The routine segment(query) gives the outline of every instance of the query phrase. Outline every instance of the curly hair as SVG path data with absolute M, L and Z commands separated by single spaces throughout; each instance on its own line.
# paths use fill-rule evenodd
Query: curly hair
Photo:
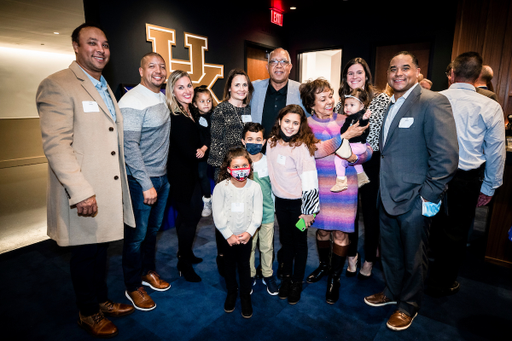
M 252 158 L 251 160 L 250 155 L 244 147 L 231 147 L 228 151 L 225 156 L 222 164 L 219 170 L 218 178 L 216 183 L 219 183 L 224 180 L 232 177 L 230 173 L 229 173 L 227 169 L 230 165 L 233 159 L 240 157 L 245 157 L 248 161 L 251 168 L 251 173 L 250 171 L 249 179 L 253 179 Z
M 304 83 L 300 85 L 299 90 L 301 99 L 304 106 L 309 113 L 312 114 L 312 109 L 311 109 L 314 105 L 315 99 L 315 95 L 325 91 L 329 91 L 333 92 L 329 82 L 323 78 L 318 78 L 314 80 L 309 80 Z
M 315 151 L 318 149 L 315 144 L 319 142 L 318 138 L 317 140 L 307 122 L 307 118 L 303 109 L 298 105 L 292 104 L 281 109 L 274 125 L 272 128 L 270 136 L 268 139 L 271 148 L 275 147 L 279 140 L 281 139 L 280 134 L 280 122 L 286 115 L 290 113 L 299 115 L 301 123 L 299 128 L 299 132 L 291 138 L 289 145 L 292 147 L 298 147 L 304 143 L 308 149 L 311 156 L 314 156 Z

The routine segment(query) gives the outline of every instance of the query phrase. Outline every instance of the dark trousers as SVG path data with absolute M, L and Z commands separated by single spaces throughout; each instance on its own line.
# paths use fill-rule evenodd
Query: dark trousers
M 195 237 L 197 226 L 201 218 L 201 214 L 203 206 L 202 197 L 200 186 L 198 180 L 194 186 L 194 190 L 189 202 L 184 202 L 176 200 L 173 204 L 177 212 L 176 225 L 178 240 L 178 248 L 180 255 L 186 257 L 191 255 L 193 242 Z
M 458 271 L 466 253 L 466 246 L 468 233 L 474 219 L 476 207 L 484 175 L 485 164 L 478 169 L 468 171 L 458 170 L 453 179 L 449 182 L 446 200 L 443 204 L 440 211 L 434 218 L 432 223 L 431 238 L 431 248 L 434 258 L 434 262 L 430 265 L 429 284 L 440 289 L 449 288 L 457 278 Z
M 283 264 L 283 276 L 291 276 L 292 282 L 302 282 L 304 277 L 308 253 L 307 236 L 307 230 L 301 231 L 296 227 L 301 211 L 302 199 L 297 199 L 293 200 L 276 197 L 275 202 L 276 215 L 279 227 L 279 236 L 282 247 L 280 250 Z
M 423 296 L 424 284 L 428 267 L 427 253 L 429 230 L 432 218 L 424 217 L 422 213 L 422 201 L 418 194 L 410 211 L 398 216 L 392 216 L 387 213 L 381 202 L 379 212 L 381 231 L 381 243 L 382 263 L 386 286 L 384 293 L 387 297 L 397 301 L 399 310 L 413 317 L 419 309 Z
M 211 188 L 210 179 L 208 175 L 208 165 L 206 161 L 200 161 L 198 164 L 198 172 L 202 195 L 206 198 L 210 198 L 211 194 Z
M 252 288 L 252 284 L 250 270 L 250 258 L 252 247 L 252 238 L 245 244 L 241 244 L 230 246 L 224 237 L 219 243 L 221 244 L 224 251 L 224 263 L 226 287 L 229 293 L 236 292 L 239 288 L 236 277 L 237 269 L 240 285 L 240 295 L 249 295 Z
M 108 243 L 101 243 L 99 244 L 90 244 L 74 246 L 71 247 L 70 273 L 75 293 L 77 306 L 80 312 L 84 316 L 89 316 L 99 312 L 99 307 L 98 303 L 102 303 L 108 300 L 108 292 L 106 280 L 107 255 Z
M 364 222 L 364 259 L 369 262 L 374 262 L 376 258 L 380 234 L 379 217 L 379 213 L 377 205 L 377 199 L 379 188 L 380 151 L 375 151 L 370 160 L 364 163 L 363 167 L 371 182 L 360 188 L 358 194 L 361 201 L 361 208 L 358 204 L 358 210 L 356 216 L 354 225 L 355 229 L 354 233 L 349 234 L 350 243 L 348 253 L 349 258 L 356 255 L 358 248 L 359 227 L 358 222 L 360 213 L 362 213 Z

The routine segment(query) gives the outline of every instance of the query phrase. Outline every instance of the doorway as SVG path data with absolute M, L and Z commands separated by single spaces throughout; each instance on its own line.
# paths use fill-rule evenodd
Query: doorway
M 300 66 L 300 72 L 299 81 L 303 83 L 308 80 L 312 80 L 321 77 L 327 80 L 331 85 L 334 91 L 335 104 L 339 102 L 339 97 L 338 92 L 341 80 L 342 54 L 342 49 L 335 49 L 333 50 L 326 50 L 307 52 L 299 54 Z

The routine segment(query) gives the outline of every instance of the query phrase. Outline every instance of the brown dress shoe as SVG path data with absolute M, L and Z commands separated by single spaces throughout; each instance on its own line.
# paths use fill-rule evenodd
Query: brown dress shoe
M 385 296 L 383 292 L 368 296 L 363 299 L 365 303 L 371 306 L 378 307 L 387 305 L 391 304 L 395 304 L 398 302 L 392 300 Z
M 159 291 L 165 291 L 171 288 L 171 284 L 161 279 L 159 275 L 154 271 L 150 271 L 144 276 L 142 276 L 142 283 L 143 285 L 148 286 L 154 290 Z
M 109 300 L 107 301 L 99 304 L 100 310 L 103 314 L 107 316 L 118 317 L 129 315 L 135 311 L 135 309 L 133 306 L 126 304 L 119 303 L 115 303 Z
M 402 312 L 398 310 L 392 314 L 387 323 L 387 327 L 393 330 L 398 331 L 404 330 L 408 328 L 412 323 L 413 319 L 417 316 L 417 313 L 412 317 L 403 312 Z
M 108 338 L 116 336 L 118 333 L 118 329 L 110 320 L 106 319 L 101 311 L 91 316 L 83 316 L 79 313 L 78 325 L 85 330 L 91 335 L 95 337 L 104 338 Z
M 136 309 L 143 311 L 148 311 L 152 310 L 156 308 L 156 304 L 147 293 L 144 289 L 143 287 L 139 287 L 137 290 L 133 291 L 130 292 L 126 291 L 125 292 L 126 297 L 130 300 Z

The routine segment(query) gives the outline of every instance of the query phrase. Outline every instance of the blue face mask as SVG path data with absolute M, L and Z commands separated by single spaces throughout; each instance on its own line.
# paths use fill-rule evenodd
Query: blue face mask
M 263 145 L 264 144 L 246 143 L 245 146 L 249 154 L 254 155 L 255 155 L 261 152 Z
M 436 215 L 439 212 L 441 204 L 441 202 L 440 200 L 438 204 L 436 204 L 432 202 L 424 202 L 422 199 L 422 215 L 428 217 L 432 217 Z

